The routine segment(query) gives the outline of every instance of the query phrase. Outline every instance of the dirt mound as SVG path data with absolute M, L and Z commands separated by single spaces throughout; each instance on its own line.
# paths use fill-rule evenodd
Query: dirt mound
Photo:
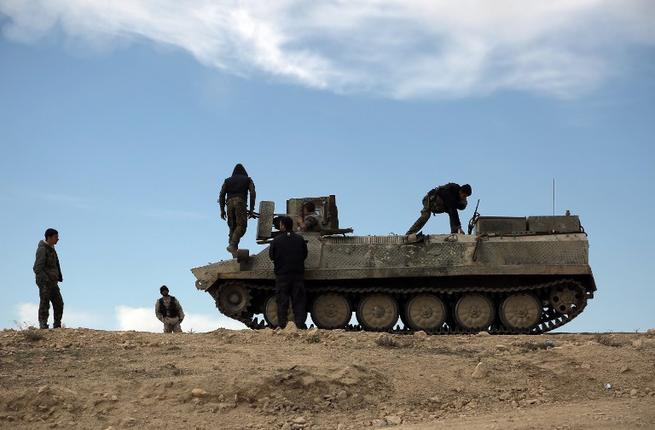
M 306 429 L 417 428 L 537 428 L 546 421 L 553 428 L 655 428 L 655 331 L 644 334 L 565 334 L 530 336 L 429 336 L 425 334 L 401 335 L 318 330 L 296 331 L 290 330 L 232 331 L 223 329 L 204 334 L 159 334 L 66 329 L 45 331 L 0 331 L 0 428 L 178 428 L 203 429 Z
M 0 410 L 21 414 L 27 421 L 34 420 L 60 422 L 74 420 L 77 415 L 84 409 L 84 401 L 81 400 L 77 392 L 65 387 L 44 385 L 40 387 L 28 389 L 16 394 L 5 396 L 0 400 Z
M 365 408 L 374 407 L 391 395 L 392 388 L 390 384 L 386 382 L 386 377 L 378 372 L 358 365 L 337 367 L 295 366 L 277 369 L 272 376 L 265 377 L 259 381 L 247 384 L 245 389 L 239 391 L 238 396 L 255 405 L 265 413 L 303 411 L 318 412 L 331 409 L 338 409 L 344 411 L 349 411 L 358 408 Z

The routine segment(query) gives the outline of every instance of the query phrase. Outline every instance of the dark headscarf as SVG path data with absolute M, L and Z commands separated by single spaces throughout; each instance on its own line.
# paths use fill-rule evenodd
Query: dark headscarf
M 237 175 L 241 175 L 248 176 L 247 172 L 243 165 L 239 163 L 234 167 L 233 173 L 232 171 L 232 176 Z

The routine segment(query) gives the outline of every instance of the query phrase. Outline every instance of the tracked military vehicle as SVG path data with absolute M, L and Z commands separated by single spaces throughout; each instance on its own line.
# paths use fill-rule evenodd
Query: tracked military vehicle
M 588 240 L 577 215 L 561 216 L 491 217 L 475 215 L 471 220 L 469 234 L 438 234 L 361 236 L 351 235 L 352 229 L 340 229 L 335 196 L 287 200 L 286 213 L 298 220 L 303 202 L 314 201 L 322 231 L 301 233 L 308 243 L 309 254 L 305 263 L 306 273 L 307 306 L 314 324 L 320 328 L 380 331 L 424 331 L 431 334 L 451 334 L 487 331 L 491 333 L 542 333 L 562 326 L 580 314 L 596 289 L 588 258 Z M 193 268 L 197 289 L 209 292 L 220 312 L 254 329 L 277 326 L 273 266 L 266 248 L 252 257 L 247 250 L 240 250 L 238 258 Z M 261 202 L 257 233 L 258 244 L 266 245 L 276 233 L 273 228 L 275 215 L 273 202 Z

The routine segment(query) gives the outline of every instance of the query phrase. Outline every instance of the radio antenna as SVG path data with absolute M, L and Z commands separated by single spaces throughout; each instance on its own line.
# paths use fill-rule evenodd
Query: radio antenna
M 552 208 L 553 216 L 555 216 L 555 201 L 556 203 L 555 196 L 555 178 L 553 178 L 552 183 Z

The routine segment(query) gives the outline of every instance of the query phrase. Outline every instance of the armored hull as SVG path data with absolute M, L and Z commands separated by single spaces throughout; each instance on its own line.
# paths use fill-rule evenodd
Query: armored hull
M 305 274 L 308 305 L 313 322 L 320 328 L 329 329 L 345 328 L 378 331 L 403 330 L 412 331 L 421 330 L 433 334 L 449 334 L 488 331 L 492 333 L 542 333 L 559 327 L 581 314 L 596 289 L 588 258 L 588 239 L 575 216 L 562 217 L 481 217 L 477 221 L 475 234 L 400 236 L 326 236 L 319 233 L 303 233 L 309 248 Z M 277 321 L 274 293 L 273 265 L 268 255 L 268 247 L 259 253 L 240 260 L 223 261 L 192 269 L 198 289 L 208 292 L 215 300 L 220 312 L 253 328 L 275 326 Z

